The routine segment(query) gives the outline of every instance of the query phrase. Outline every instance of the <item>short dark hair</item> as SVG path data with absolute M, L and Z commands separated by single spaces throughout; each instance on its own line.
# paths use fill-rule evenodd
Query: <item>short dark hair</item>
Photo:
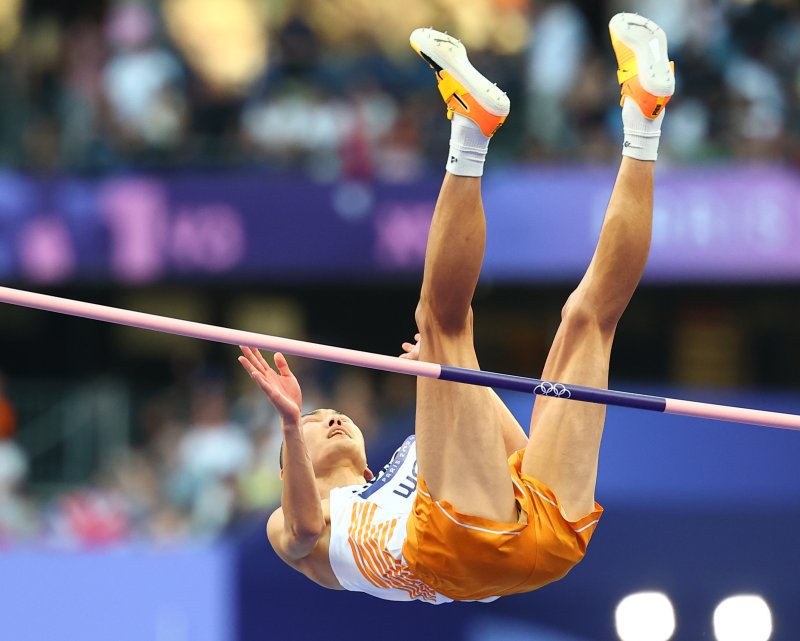
M 284 467 L 284 461 L 283 457 L 284 447 L 284 439 L 282 438 L 281 444 L 279 452 L 279 463 L 280 471 L 283 471 Z M 301 419 L 321 411 L 322 408 L 305 413 L 301 415 Z M 338 414 L 343 414 L 338 410 L 332 408 L 332 411 Z

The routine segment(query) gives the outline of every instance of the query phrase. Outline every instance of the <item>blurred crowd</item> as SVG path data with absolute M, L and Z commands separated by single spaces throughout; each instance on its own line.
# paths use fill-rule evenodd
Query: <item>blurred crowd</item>
M 43 484 L 30 469 L 34 466 L 18 434 L 13 399 L 0 388 L 0 546 L 35 540 L 59 546 L 97 546 L 144 539 L 167 543 L 191 537 L 209 537 L 224 533 L 250 517 L 266 522 L 266 516 L 279 504 L 281 489 L 279 458 L 281 439 L 280 421 L 261 390 L 246 377 L 236 391 L 231 387 L 237 376 L 223 377 L 208 368 L 199 368 L 190 376 L 180 379 L 136 404 L 132 442 L 111 452 L 99 452 L 93 477 L 80 484 Z M 332 368 L 299 362 L 295 369 L 304 391 L 304 412 L 323 407 L 335 407 L 350 416 L 364 433 L 371 467 L 377 472 L 413 428 L 413 387 L 360 370 Z
M 146 167 L 237 167 L 253 165 L 298 168 L 323 181 L 345 177 L 404 181 L 439 163 L 449 133 L 428 69 L 406 46 L 411 28 L 431 24 L 464 38 L 474 62 L 512 96 L 512 116 L 492 147 L 503 160 L 607 161 L 618 155 L 620 130 L 613 56 L 605 28 L 609 17 L 620 10 L 641 12 L 665 27 L 677 68 L 678 98 L 669 106 L 662 154 L 676 162 L 735 158 L 799 160 L 800 112 L 800 5 L 790 0 L 608 0 L 601 2 L 502 0 L 405 0 L 402 11 L 394 4 L 354 0 L 311 2 L 304 0 L 87 0 L 65 3 L 54 0 L 8 0 L 0 11 L 0 162 L 19 168 L 100 172 Z
M 316 180 L 358 179 L 411 180 L 430 167 L 441 167 L 449 133 L 429 69 L 407 47 L 407 35 L 413 27 L 431 24 L 464 38 L 475 64 L 510 93 L 513 114 L 491 147 L 500 161 L 606 162 L 618 156 L 621 137 L 614 60 L 606 32 L 607 19 L 619 10 L 638 11 L 665 27 L 677 70 L 678 96 L 668 107 L 661 156 L 675 162 L 727 159 L 800 161 L 800 4 L 791 0 L 610 0 L 582 3 L 564 0 L 404 0 L 403 6 L 369 0 L 80 0 L 1 0 L 0 5 L 0 165 L 39 172 L 111 172 L 134 169 L 270 167 L 302 170 Z M 0 378 L 0 544 L 34 538 L 93 545 L 146 537 L 162 540 L 222 533 L 250 514 L 262 516 L 279 501 L 278 455 L 281 431 L 273 410 L 249 380 L 235 388 L 230 377 L 197 373 L 137 400 L 130 444 L 101 459 L 90 482 L 50 491 L 37 486 L 36 464 L 19 437 L 25 430 L 13 397 Z M 366 433 L 370 458 L 378 468 L 412 427 L 413 389 L 361 371 L 317 369 L 307 364 L 301 373 L 306 410 L 330 406 L 349 414 Z

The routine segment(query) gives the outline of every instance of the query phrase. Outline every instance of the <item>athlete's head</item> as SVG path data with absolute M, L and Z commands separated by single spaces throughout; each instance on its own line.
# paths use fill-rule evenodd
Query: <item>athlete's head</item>
M 337 468 L 348 467 L 364 474 L 368 481 L 373 476 L 367 465 L 364 437 L 360 429 L 349 417 L 334 409 L 318 409 L 302 416 L 300 426 L 316 477 L 324 476 Z M 284 449 L 281 445 L 280 457 L 281 473 L 283 475 Z

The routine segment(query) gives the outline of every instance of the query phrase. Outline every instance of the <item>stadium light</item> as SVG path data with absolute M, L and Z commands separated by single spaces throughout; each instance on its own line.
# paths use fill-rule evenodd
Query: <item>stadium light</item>
M 642 592 L 628 595 L 618 604 L 615 614 L 616 631 L 621 641 L 668 641 L 673 636 L 675 629 L 675 613 L 671 602 L 665 594 L 658 592 Z
M 771 611 L 767 603 L 762 597 L 755 595 L 738 595 L 727 598 L 720 603 L 714 611 L 713 620 L 714 631 L 717 641 L 767 641 L 771 637 L 773 628 Z

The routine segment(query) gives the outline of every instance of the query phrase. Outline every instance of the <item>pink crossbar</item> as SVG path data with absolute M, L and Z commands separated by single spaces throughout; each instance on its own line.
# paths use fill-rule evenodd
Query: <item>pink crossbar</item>
M 684 400 L 666 398 L 664 413 L 683 415 L 734 422 L 753 424 L 790 429 L 800 430 L 800 416 L 762 410 L 745 408 Z
M 441 365 L 371 353 L 210 325 L 57 297 L 4 287 L 0 287 L 0 300 L 7 303 L 118 324 L 234 345 L 242 345 L 309 358 L 411 375 L 438 378 L 441 372 Z
M 533 394 L 619 406 L 712 419 L 800 430 L 800 416 L 782 413 L 643 395 L 604 389 L 592 388 L 442 365 L 277 337 L 94 304 L 4 287 L 0 287 L 0 301 L 18 305 L 107 322 L 235 345 L 243 345 L 310 358 L 399 373 L 527 392 Z

